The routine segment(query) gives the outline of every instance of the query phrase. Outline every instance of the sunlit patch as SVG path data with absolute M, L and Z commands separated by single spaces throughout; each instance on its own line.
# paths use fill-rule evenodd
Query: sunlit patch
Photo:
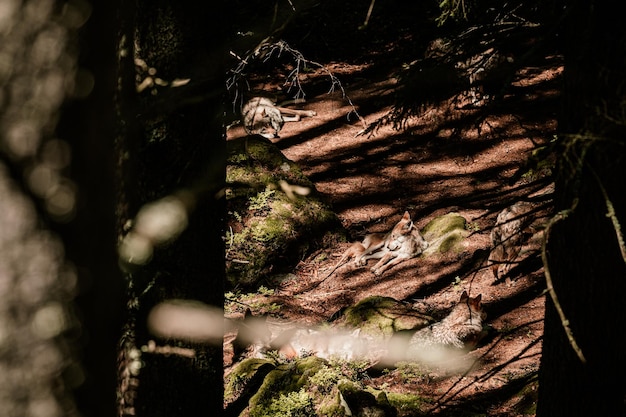
M 224 328 L 224 321 L 223 310 L 218 308 L 209 306 L 196 301 L 182 300 L 170 300 L 160 304 L 153 308 L 148 317 L 148 327 L 151 333 L 157 336 L 167 338 L 172 338 L 191 341 L 202 342 L 222 343 Z
M 135 228 L 135 232 L 147 237 L 156 243 L 163 243 L 171 240 L 175 238 L 187 227 L 188 221 L 186 209 L 184 205 L 178 198 L 172 197 L 167 197 L 156 202 L 145 205 L 140 211 L 137 216 Z
M 40 135 L 35 126 L 33 126 L 25 122 L 16 123 L 15 123 L 7 129 L 6 142 L 10 152 L 15 156 L 19 158 L 34 154 L 39 144 L 40 139 Z
M 146 237 L 136 233 L 132 232 L 125 236 L 118 248 L 118 252 L 121 259 L 128 263 L 139 265 L 147 263 L 152 258 L 153 250 L 153 246 L 150 240 Z
M 17 2 L 6 1 L 2 1 L 0 4 L 0 33 L 4 32 L 9 30 L 11 25 L 14 21 Z
M 48 339 L 57 336 L 66 328 L 67 324 L 64 311 L 62 305 L 58 303 L 51 303 L 44 306 L 37 311 L 34 316 L 32 322 L 32 329 L 35 334 L 43 339 Z
M 47 211 L 58 221 L 67 221 L 73 218 L 76 206 L 76 195 L 75 188 L 72 183 L 68 181 L 64 181 L 56 187 L 52 188 L 50 193 L 46 197 L 45 203 Z
M 171 241 L 178 237 L 186 228 L 188 224 L 187 207 L 183 201 L 177 197 L 169 196 L 155 202 L 147 204 L 137 214 L 134 227 L 123 239 L 117 251 L 123 261 L 133 264 L 144 264 L 150 260 L 155 247 Z
M 59 178 L 56 171 L 43 164 L 37 164 L 27 175 L 27 180 L 30 188 L 38 197 L 43 197 L 54 187 L 58 184 Z

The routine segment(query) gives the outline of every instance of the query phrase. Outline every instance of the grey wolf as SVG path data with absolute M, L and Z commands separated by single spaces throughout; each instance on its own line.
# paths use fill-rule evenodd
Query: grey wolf
M 409 354 L 414 353 L 420 353 L 421 350 L 437 347 L 443 347 L 463 349 L 472 348 L 477 344 L 483 334 L 483 322 L 486 318 L 486 314 L 481 304 L 482 294 L 475 297 L 469 297 L 468 293 L 464 290 L 458 302 L 444 319 L 429 326 L 419 330 L 413 335 L 409 341 Z
M 405 212 L 403 216 L 390 232 L 384 234 L 378 233 L 374 233 L 366 235 L 362 242 L 355 242 L 344 252 L 339 260 L 326 277 L 327 278 L 350 259 L 354 257 L 354 263 L 359 266 L 364 266 L 369 259 L 380 259 L 370 270 L 376 275 L 380 275 L 386 270 L 392 266 L 401 262 L 419 255 L 428 247 L 428 243 L 422 236 L 417 228 L 414 224 L 408 212 Z
M 279 138 L 279 134 L 285 122 L 292 122 L 299 121 L 302 116 L 310 117 L 316 116 L 316 112 L 308 110 L 297 110 L 275 105 L 270 99 L 263 97 L 254 97 L 244 104 L 241 114 L 241 118 L 244 128 L 248 134 L 258 134 L 268 139 Z
M 531 208 L 530 203 L 520 201 L 506 208 L 499 213 L 497 217 L 496 222 L 491 232 L 491 239 L 492 249 L 489 261 L 493 274 L 496 279 L 507 274 L 510 270 L 512 262 L 516 259 L 520 252 L 523 238 L 524 220 L 524 214 L 528 212 Z

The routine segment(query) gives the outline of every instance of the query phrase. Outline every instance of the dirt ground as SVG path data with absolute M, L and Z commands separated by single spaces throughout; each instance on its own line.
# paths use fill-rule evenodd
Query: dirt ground
M 418 392 L 432 401 L 432 413 L 463 415 L 470 412 L 492 416 L 534 415 L 536 379 L 540 359 L 544 309 L 545 287 L 540 257 L 541 223 L 548 218 L 545 210 L 535 213 L 536 223 L 527 229 L 526 240 L 515 267 L 507 279 L 496 280 L 486 264 L 490 249 L 490 232 L 500 211 L 514 202 L 534 196 L 549 198 L 551 186 L 540 179 L 546 171 L 517 176 L 518 170 L 536 146 L 548 142 L 555 133 L 558 80 L 562 68 L 558 59 L 547 55 L 543 63 L 522 69 L 513 84 L 525 92 L 506 98 L 500 106 L 443 103 L 429 108 L 411 120 L 407 129 L 399 131 L 387 126 L 376 131 L 374 135 L 359 135 L 365 126 L 389 112 L 397 80 L 387 69 L 361 78 L 364 64 L 334 62 L 326 64 L 341 80 L 344 75 L 349 81 L 343 86 L 354 107 L 339 92 L 309 96 L 302 108 L 315 110 L 318 116 L 285 125 L 280 138 L 272 140 L 290 160 L 296 161 L 337 213 L 353 240 L 360 240 L 367 233 L 388 231 L 407 210 L 420 228 L 437 216 L 455 211 L 465 217 L 471 233 L 462 252 L 426 258 L 416 258 L 397 265 L 377 277 L 367 269 L 347 265 L 315 287 L 347 247 L 347 242 L 302 260 L 289 279 L 283 281 L 272 301 L 280 304 L 282 318 L 309 324 L 325 321 L 338 310 L 371 295 L 388 296 L 411 303 L 416 309 L 437 317 L 453 305 L 465 289 L 472 295 L 482 294 L 492 332 L 465 360 L 474 364 L 466 374 L 432 374 L 409 380 L 394 372 L 371 376 L 370 385 L 398 392 Z M 229 139 L 243 136 L 242 127 L 228 130 Z M 306 75 L 312 80 L 324 78 L 324 73 L 319 72 Z

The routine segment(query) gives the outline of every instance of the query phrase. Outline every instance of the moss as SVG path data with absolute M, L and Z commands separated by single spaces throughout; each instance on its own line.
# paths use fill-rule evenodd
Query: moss
M 239 284 L 249 288 L 272 273 L 280 273 L 291 269 L 305 256 L 324 244 L 327 232 L 342 233 L 341 223 L 335 213 L 319 199 L 313 183 L 304 175 L 296 164 L 286 158 L 271 141 L 256 136 L 228 141 L 229 153 L 227 176 L 228 231 L 225 237 L 227 249 L 227 278 L 233 287 Z M 280 186 L 283 181 L 294 186 L 305 187 L 312 191 L 307 195 L 288 195 Z
M 266 404 L 254 408 L 250 410 L 250 417 L 311 417 L 316 415 L 312 397 L 308 393 L 301 389 L 301 390 L 284 394 L 281 393 L 277 398 L 274 398 Z
M 389 402 L 385 392 L 368 387 L 364 389 L 353 383 L 340 384 L 339 389 L 344 400 L 353 415 L 395 415 L 396 411 Z
M 330 366 L 324 365 L 315 374 L 309 378 L 309 383 L 314 386 L 315 386 L 317 391 L 323 394 L 329 393 L 335 388 L 337 384 L 343 377 L 343 375 L 339 368 Z
M 278 239 L 284 232 L 288 230 L 289 226 L 285 219 L 283 218 L 272 216 L 268 216 L 267 218 L 255 220 L 250 226 L 249 233 L 253 239 L 266 245 L 272 243 L 279 244 Z
M 355 382 L 349 381 L 342 381 L 338 386 L 339 391 L 343 394 L 350 393 L 357 393 L 361 391 L 361 389 L 360 385 L 356 384 Z
M 318 414 L 325 417 L 343 417 L 347 415 L 345 408 L 339 401 L 328 404 L 324 404 L 319 407 Z
M 446 234 L 444 238 L 440 242 L 439 247 L 439 251 L 443 253 L 449 251 L 454 250 L 459 247 L 458 243 L 462 242 L 465 236 L 462 230 L 452 230 Z
M 257 377 L 263 378 L 267 372 L 274 367 L 274 364 L 270 361 L 262 359 L 251 358 L 243 361 L 234 368 L 227 378 L 224 390 L 224 398 L 226 402 L 230 402 L 244 390 L 246 386 L 250 385 L 250 381 Z
M 419 415 L 420 412 L 425 403 L 425 400 L 417 394 L 407 393 L 396 393 L 390 392 L 386 394 L 390 405 L 397 409 L 399 415 Z
M 278 366 L 267 375 L 258 391 L 250 400 L 250 409 L 254 408 L 265 409 L 273 400 L 277 395 L 286 394 L 300 390 L 308 383 L 308 379 L 314 375 L 327 364 L 326 360 L 313 356 L 291 363 Z
M 469 232 L 466 230 L 467 220 L 457 213 L 449 213 L 438 217 L 429 222 L 421 231 L 423 236 L 429 243 L 429 247 L 424 251 L 423 256 L 429 256 L 437 253 L 441 253 L 451 251 L 458 251 L 463 250 L 462 243 Z
M 390 297 L 374 296 L 370 296 L 360 301 L 356 304 L 345 311 L 344 316 L 345 323 L 352 327 L 357 327 L 368 333 L 387 337 L 398 331 L 419 329 L 426 326 L 432 321 L 430 317 L 420 314 L 405 304 Z
M 438 238 L 454 230 L 465 230 L 466 224 L 465 218 L 458 214 L 453 212 L 436 218 L 431 221 L 423 228 L 421 232 L 425 239 L 428 241 Z

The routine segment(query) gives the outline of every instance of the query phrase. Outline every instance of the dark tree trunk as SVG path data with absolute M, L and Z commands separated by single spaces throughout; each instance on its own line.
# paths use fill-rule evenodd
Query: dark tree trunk
M 146 264 L 126 266 L 129 289 L 129 317 L 122 340 L 119 393 L 121 397 L 120 414 L 156 417 L 220 415 L 223 405 L 222 370 L 222 345 L 179 340 L 159 339 L 147 330 L 146 319 L 154 305 L 169 299 L 193 300 L 221 308 L 223 304 L 224 260 L 223 237 L 224 200 L 221 194 L 225 179 L 225 138 L 222 122 L 224 26 L 225 20 L 218 3 L 202 2 L 137 1 L 136 6 L 126 6 L 122 14 L 124 20 L 121 47 L 125 52 L 120 59 L 121 88 L 118 105 L 123 126 L 117 146 L 121 188 L 118 203 L 118 228 L 134 218 L 141 206 L 175 194 L 185 205 L 189 213 L 188 225 L 179 237 L 165 245 L 156 245 L 151 259 Z M 193 350 L 195 357 L 142 352 L 140 371 L 132 366 L 133 356 L 154 339 L 158 345 L 167 345 Z
M 72 177 L 79 188 L 76 215 L 72 222 L 55 226 L 64 239 L 67 255 L 77 268 L 80 290 L 76 301 L 80 314 L 83 331 L 78 342 L 86 379 L 75 391 L 78 408 L 85 417 L 107 417 L 115 414 L 116 376 L 114 365 L 117 353 L 117 342 L 122 321 L 124 288 L 121 274 L 117 265 L 114 209 L 115 185 L 113 140 L 114 136 L 114 116 L 113 101 L 115 85 L 115 40 L 118 27 L 115 3 L 97 3 L 94 7 L 89 19 L 80 34 L 79 64 L 86 74 L 92 77 L 93 85 L 86 78 L 78 89 L 89 95 L 66 102 L 59 126 L 60 137 L 67 139 L 72 149 Z
M 626 385 L 623 376 L 625 370 L 625 348 L 626 266 L 617 236 L 622 236 L 626 219 L 626 208 L 623 184 L 626 177 L 626 117 L 623 111 L 626 100 L 626 87 L 624 76 L 626 72 L 626 32 L 611 4 L 590 0 L 577 2 L 569 8 L 564 34 L 565 68 L 564 109 L 559 128 L 560 157 L 556 175 L 555 203 L 557 211 L 568 210 L 577 202 L 575 209 L 565 212 L 564 219 L 554 225 L 547 246 L 548 264 L 555 292 L 584 360 L 579 357 L 568 340 L 554 303 L 549 296 L 547 303 L 537 416 L 623 416 Z M 613 218 L 608 217 L 607 198 L 612 204 L 616 213 Z M 611 220 L 619 221 L 620 231 Z

